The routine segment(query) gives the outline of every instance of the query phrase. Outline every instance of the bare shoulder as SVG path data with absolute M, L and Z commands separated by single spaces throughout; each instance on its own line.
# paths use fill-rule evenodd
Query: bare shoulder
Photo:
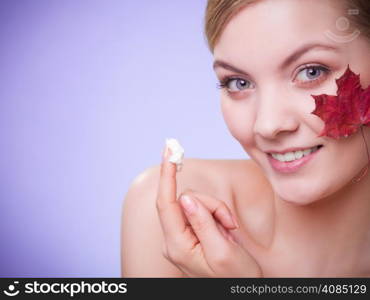
M 122 208 L 121 227 L 121 277 L 184 277 L 182 271 L 172 264 L 164 257 L 163 252 L 164 237 L 157 212 L 156 203 L 157 191 L 159 183 L 160 173 L 160 164 L 147 168 L 134 178 L 125 196 Z M 196 189 L 207 184 L 210 180 L 203 173 L 198 171 L 200 160 L 185 159 L 182 171 L 177 173 L 177 193 L 180 194 L 185 188 L 191 188 Z M 206 164 L 203 167 L 209 166 L 212 172 L 212 164 Z M 193 183 L 196 183 L 195 188 Z
M 158 165 L 146 169 L 139 174 L 133 179 L 124 199 L 122 209 L 120 238 L 121 246 L 121 276 L 126 278 L 129 277 L 182 277 L 182 272 L 163 257 L 162 247 L 164 240 L 156 210 L 156 199 L 160 169 Z
M 178 196 L 185 190 L 188 188 L 202 192 L 216 195 L 232 193 L 233 183 L 233 179 L 239 177 L 243 171 L 244 167 L 242 165 L 246 164 L 248 169 L 249 163 L 242 160 L 221 160 L 207 159 L 185 158 L 181 172 L 177 172 L 177 192 Z M 160 165 L 156 165 L 148 168 L 136 176 L 132 183 L 131 187 L 147 187 L 157 188 L 160 174 Z
M 148 168 L 135 177 L 125 197 L 123 205 L 121 228 L 121 271 L 123 277 L 183 277 L 183 273 L 163 257 L 162 247 L 164 240 L 162 231 L 156 209 L 156 197 L 160 173 L 160 164 Z M 253 194 L 251 189 L 258 187 L 257 167 L 252 161 L 238 160 L 218 160 L 186 158 L 181 171 L 177 173 L 177 197 L 188 188 L 197 191 L 210 195 L 226 202 L 232 211 L 236 213 L 244 208 L 238 204 L 245 194 L 245 190 Z
M 163 255 L 162 247 L 164 242 L 164 238 L 156 207 L 156 199 L 160 173 L 160 164 L 149 167 L 136 176 L 132 181 L 123 201 L 121 223 L 121 277 L 184 277 L 184 274 L 175 266 L 168 261 Z M 227 192 L 227 182 L 222 180 L 221 176 L 224 172 L 225 162 L 186 158 L 181 172 L 177 172 L 177 194 L 178 196 L 185 190 L 189 188 L 211 194 L 216 196 Z

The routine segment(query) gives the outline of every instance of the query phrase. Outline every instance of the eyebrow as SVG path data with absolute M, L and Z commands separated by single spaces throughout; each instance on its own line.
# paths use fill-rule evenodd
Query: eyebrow
M 304 54 L 309 51 L 316 49 L 339 52 L 339 48 L 330 45 L 315 43 L 309 43 L 302 46 L 295 51 L 284 60 L 279 67 L 279 69 L 283 69 L 290 65 L 297 60 Z M 225 62 L 220 60 L 216 60 L 213 64 L 213 69 L 219 68 L 219 67 L 238 73 L 242 74 L 246 76 L 250 76 L 246 72 L 231 65 Z

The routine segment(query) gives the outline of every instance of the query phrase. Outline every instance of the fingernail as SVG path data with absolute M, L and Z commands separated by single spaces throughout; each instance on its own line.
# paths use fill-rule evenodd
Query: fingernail
M 191 197 L 187 195 L 182 195 L 180 199 L 181 204 L 185 210 L 186 213 L 191 214 L 195 213 L 197 209 L 197 205 L 193 199 L 191 199 Z

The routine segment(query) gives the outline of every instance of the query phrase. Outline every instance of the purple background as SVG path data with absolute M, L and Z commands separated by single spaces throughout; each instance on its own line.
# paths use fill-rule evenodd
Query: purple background
M 166 136 L 177 138 L 185 148 L 186 157 L 230 159 L 248 157 L 228 131 L 221 114 L 216 78 L 212 70 L 212 56 L 208 50 L 203 35 L 203 17 L 206 1 L 150 1 L 125 1 L 119 0 L 99 1 L 1 0 L 0 5 L 0 131 L 1 137 L 0 174 L 0 221 L 0 277 L 120 277 L 120 229 L 122 201 L 132 180 L 148 167 L 159 163 Z

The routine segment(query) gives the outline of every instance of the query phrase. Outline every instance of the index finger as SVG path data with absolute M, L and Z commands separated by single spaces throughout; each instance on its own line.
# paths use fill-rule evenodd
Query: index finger
M 177 200 L 177 199 L 176 164 L 169 161 L 172 151 L 167 145 L 164 152 L 161 165 L 160 177 L 157 198 L 157 207 L 162 228 L 166 238 L 173 237 L 179 238 L 185 231 L 187 226 L 184 217 L 182 210 Z

